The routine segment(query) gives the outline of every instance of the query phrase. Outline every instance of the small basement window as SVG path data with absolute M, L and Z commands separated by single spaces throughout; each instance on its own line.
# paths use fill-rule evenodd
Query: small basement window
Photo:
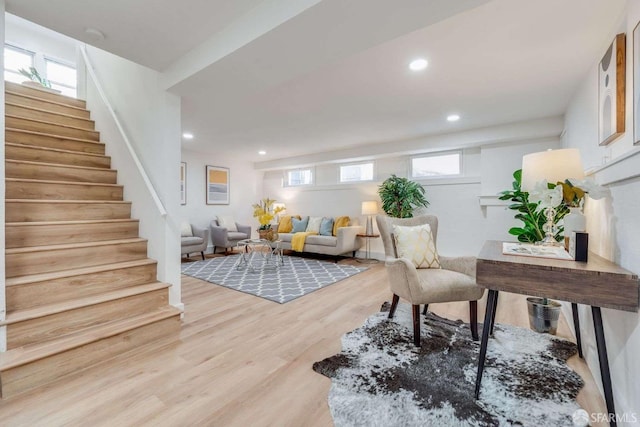
M 462 152 L 451 152 L 449 153 L 434 154 L 411 157 L 411 176 L 414 178 L 433 178 L 457 176 L 461 175 Z
M 302 169 L 290 170 L 286 172 L 285 179 L 285 186 L 298 186 L 311 185 L 313 182 L 313 178 L 312 169 L 308 168 L 306 169 Z
M 4 80 L 16 83 L 20 83 L 29 79 L 18 72 L 21 68 L 27 70 L 34 66 L 34 59 L 35 53 L 10 45 L 4 45 Z
M 368 162 L 367 163 L 349 164 L 340 166 L 340 182 L 344 183 L 366 181 L 373 181 L 374 162 Z

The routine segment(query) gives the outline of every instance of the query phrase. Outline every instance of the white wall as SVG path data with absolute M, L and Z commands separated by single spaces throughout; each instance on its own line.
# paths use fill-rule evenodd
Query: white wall
M 640 181 L 637 176 L 640 170 L 640 157 L 637 146 L 633 146 L 633 98 L 632 33 L 640 18 L 640 2 L 628 2 L 627 10 L 618 27 L 611 29 L 610 40 L 603 41 L 602 54 L 619 31 L 627 33 L 626 133 L 605 148 L 598 145 L 598 115 L 597 68 L 600 58 L 594 58 L 593 67 L 588 71 L 582 84 L 573 98 L 566 114 L 566 132 L 563 143 L 566 147 L 575 147 L 580 149 L 585 166 L 592 169 L 593 175 L 597 181 L 608 186 L 611 191 L 611 198 L 595 202 L 589 199 L 585 209 L 590 250 L 615 262 L 636 273 L 640 272 L 640 201 L 637 196 L 640 192 Z M 603 309 L 603 319 L 616 408 L 619 415 L 635 414 L 638 422 L 626 424 L 640 426 L 640 364 L 637 357 L 640 352 L 640 315 L 632 313 Z M 594 337 L 591 313 L 588 307 L 580 306 L 582 338 L 586 359 L 597 382 L 601 386 L 599 367 Z
M 186 197 L 187 203 L 179 208 L 179 219 L 203 228 L 208 228 L 211 221 L 218 215 L 232 215 L 238 223 L 251 226 L 253 231 L 258 228 L 257 220 L 252 217 L 253 210 L 251 205 L 258 202 L 262 195 L 261 191 L 258 191 L 258 182 L 262 175 L 255 171 L 251 162 L 242 159 L 241 151 L 235 151 L 217 154 L 195 152 L 182 149 L 182 161 L 187 163 L 187 193 Z M 206 205 L 205 169 L 207 165 L 213 166 L 226 167 L 230 169 L 230 205 Z M 208 246 L 210 251 L 212 247 L 210 240 Z
M 2 129 L 2 135 L 3 141 L 0 147 L 0 212 L 2 212 L 4 218 L 5 206 L 5 145 L 4 138 L 5 116 L 5 101 L 4 78 L 0 84 L 0 129 Z M 0 322 L 5 320 L 6 314 L 5 285 L 5 229 L 1 226 L 0 235 Z M 0 326 L 0 352 L 6 351 L 6 326 Z M 0 0 L 0 28 L 5 28 L 5 0 Z M 0 45 L 4 46 L 5 35 L 5 31 L 0 31 Z M 0 68 L 4 70 L 4 55 L 0 60 Z
M 430 205 L 427 212 L 439 216 L 438 249 L 439 253 L 450 256 L 461 255 L 477 255 L 486 239 L 514 240 L 506 231 L 518 223 L 513 217 L 513 212 L 506 209 L 506 203 L 497 200 L 497 192 L 511 188 L 513 170 L 520 169 L 522 155 L 560 146 L 560 138 L 533 138 L 503 143 L 501 134 L 494 140 L 482 129 L 484 145 L 463 149 L 463 176 L 459 178 L 419 181 L 425 188 Z M 375 159 L 375 182 L 356 184 L 338 184 L 339 163 L 319 164 L 314 167 L 316 179 L 314 186 L 282 188 L 283 169 L 264 172 L 263 194 L 286 203 L 288 214 L 320 216 L 350 215 L 358 224 L 365 224 L 366 218 L 361 215 L 361 202 L 369 200 L 381 201 L 376 191 L 381 182 L 392 174 L 405 177 L 409 175 L 410 155 L 390 155 Z M 371 244 L 372 257 L 384 260 L 384 249 L 380 239 L 372 239 Z
M 166 219 L 161 216 L 124 144 L 113 120 L 90 80 L 87 81 L 87 103 L 102 139 L 106 144 L 107 155 L 112 156 L 112 167 L 118 170 L 118 183 L 124 184 L 124 198 L 133 202 L 132 217 L 140 219 L 140 235 L 148 240 L 148 255 L 158 261 L 158 280 L 172 284 L 170 291 L 170 303 L 181 308 L 180 277 L 179 204 L 180 122 L 180 98 L 161 89 L 158 83 L 159 73 L 96 48 L 87 47 L 87 52 L 110 103 L 111 103 L 167 212 Z

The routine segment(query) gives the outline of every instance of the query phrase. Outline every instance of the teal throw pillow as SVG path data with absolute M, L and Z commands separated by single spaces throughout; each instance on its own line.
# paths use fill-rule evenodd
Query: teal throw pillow
M 332 236 L 333 234 L 333 230 L 334 220 L 335 219 L 331 218 L 324 217 L 321 222 L 319 234 L 321 235 L 328 236 Z
M 291 218 L 293 226 L 292 233 L 300 232 L 304 232 L 306 229 L 308 224 L 309 218 L 308 216 L 307 216 L 300 220 L 296 218 L 293 217 Z

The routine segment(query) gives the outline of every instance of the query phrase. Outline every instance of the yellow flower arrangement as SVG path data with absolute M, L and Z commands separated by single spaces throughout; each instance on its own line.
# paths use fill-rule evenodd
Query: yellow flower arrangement
M 273 208 L 274 203 L 276 203 L 275 199 L 264 198 L 256 204 L 251 205 L 254 209 L 253 217 L 257 218 L 260 224 L 259 230 L 267 230 L 271 228 L 271 222 L 278 213 L 284 210 L 284 208 L 280 206 Z

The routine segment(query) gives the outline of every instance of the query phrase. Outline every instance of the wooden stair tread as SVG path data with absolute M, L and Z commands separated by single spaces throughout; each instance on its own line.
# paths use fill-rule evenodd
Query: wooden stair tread
M 28 106 L 14 103 L 9 101 L 5 101 L 5 105 L 36 111 L 45 113 L 54 114 L 62 117 L 67 118 L 89 122 L 93 123 L 93 120 L 82 117 L 67 114 L 49 110 Z M 27 118 L 31 120 L 39 120 L 37 119 L 33 119 L 26 117 L 22 118 Z M 23 117 L 21 116 L 13 116 L 16 117 Z
M 65 105 L 74 105 L 80 108 L 86 108 L 86 100 L 48 91 L 44 89 L 33 86 L 28 86 L 13 82 L 5 81 L 5 93 L 7 89 L 19 94 L 28 93 L 31 91 L 35 92 L 31 95 L 39 99 L 50 100 L 54 100 Z M 75 104 L 81 104 L 81 106 Z
M 163 289 L 170 287 L 171 285 L 160 282 L 154 282 L 152 283 L 119 289 L 90 296 L 83 297 L 52 304 L 44 305 L 32 308 L 7 312 L 5 320 L 0 322 L 0 326 L 29 320 L 80 308 L 100 304 L 106 302 Z
M 54 152 L 65 154 L 77 154 L 86 156 L 97 157 L 108 158 L 109 156 L 98 154 L 79 151 L 74 151 L 54 148 L 44 147 L 34 145 L 6 142 L 5 141 L 5 146 L 11 146 L 21 148 L 27 148 L 45 151 L 49 151 Z M 62 137 L 57 135 L 53 135 L 51 136 Z
M 15 254 L 34 252 L 45 251 L 84 248 L 94 248 L 98 246 L 103 246 L 123 244 L 143 242 L 147 242 L 147 239 L 142 238 L 138 238 L 122 239 L 101 241 L 63 244 L 57 245 L 37 246 L 21 248 L 12 248 L 4 250 L 6 255 Z
M 87 166 L 71 165 L 66 164 L 62 165 L 57 163 L 39 162 L 34 161 L 22 160 L 5 159 L 5 162 L 30 165 L 44 167 L 48 166 L 57 167 L 62 167 L 70 169 L 75 169 L 97 171 L 110 171 L 113 169 L 108 169 L 104 168 Z M 63 182 L 67 183 L 70 181 L 65 181 Z
M 69 140 L 87 143 L 101 145 L 105 145 L 103 142 L 80 138 L 68 136 L 64 136 L 43 132 L 34 131 L 30 130 L 16 128 L 6 127 L 4 131 L 10 131 L 29 134 L 33 135 L 60 138 L 65 140 Z M 23 145 L 29 145 L 27 144 L 20 144 Z
M 29 275 L 17 276 L 19 277 L 6 278 L 5 285 L 6 287 L 24 285 L 24 284 L 48 281 L 54 280 L 62 278 L 80 276 L 107 271 L 130 268 L 152 264 L 157 264 L 156 260 L 149 258 L 144 259 L 107 264 L 52 272 Z
M 99 219 L 95 220 L 80 220 L 58 221 L 51 221 L 29 222 L 9 222 L 5 223 L 5 227 L 19 227 L 23 226 L 28 227 L 37 226 L 60 225 L 72 225 L 95 224 L 104 223 L 108 224 L 115 223 L 140 222 L 138 219 Z
M 66 203 L 71 204 L 85 203 L 88 204 L 131 204 L 131 201 L 111 200 L 78 200 L 56 199 L 5 199 L 5 203 L 40 203 L 44 204 L 51 203 L 57 203 L 62 204 Z
M 29 363 L 113 336 L 168 318 L 180 315 L 181 311 L 171 305 L 147 313 L 99 325 L 69 334 L 56 339 L 40 343 L 26 345 L 0 354 L 0 372 L 15 368 Z
M 66 128 L 85 132 L 94 133 L 99 133 L 98 131 L 81 128 L 73 126 L 67 124 L 63 124 L 55 122 L 48 121 L 35 119 L 26 117 L 18 116 L 10 114 L 5 114 L 5 118 L 8 118 L 24 120 L 34 122 Z M 53 134 L 60 137 L 64 135 L 59 135 Z
M 25 179 L 21 178 L 5 178 L 5 182 L 24 182 L 29 183 L 52 184 L 77 185 L 85 185 L 107 187 L 121 188 L 124 186 L 120 184 L 112 184 L 92 182 L 59 181 L 49 180 Z
M 43 102 L 49 103 L 64 107 L 81 111 L 86 111 L 86 109 L 81 107 L 64 103 L 59 102 L 52 100 L 38 97 L 27 94 L 16 92 L 10 89 L 5 89 L 5 93 L 20 97 L 26 98 L 38 101 Z

